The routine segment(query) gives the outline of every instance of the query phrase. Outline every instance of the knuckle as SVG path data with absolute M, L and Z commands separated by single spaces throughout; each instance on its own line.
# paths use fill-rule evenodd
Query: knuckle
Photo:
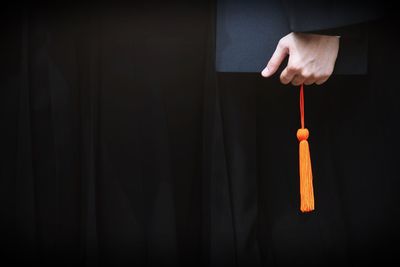
M 292 86 L 293 85 L 297 86 L 301 84 L 302 82 L 298 80 L 293 80 L 292 82 Z
M 321 77 L 322 80 L 325 80 L 329 78 L 330 76 L 330 75 L 325 73 L 325 75 L 324 73 Z
M 317 85 L 320 85 L 326 82 L 329 78 L 330 77 L 327 77 L 320 79 L 315 82 Z
M 314 83 L 314 81 L 305 81 L 304 84 L 306 85 L 310 85 Z
M 286 43 L 286 39 L 287 38 L 283 37 L 278 41 L 278 46 L 281 47 L 285 47 Z
M 316 75 L 316 79 L 321 80 L 326 79 L 330 76 L 329 73 L 325 72 L 321 72 L 323 73 L 318 73 L 320 74 Z
M 322 74 L 322 76 L 325 78 L 327 78 L 331 76 L 333 72 L 333 69 L 331 68 L 327 70 L 325 70 Z
M 307 70 L 303 69 L 300 74 L 302 74 L 300 75 L 306 79 L 314 78 L 314 73 L 311 72 Z
M 301 77 L 298 76 L 294 78 L 291 83 L 293 84 L 291 85 L 296 85 L 296 86 L 301 84 L 302 82 L 303 84 L 304 79 Z
M 293 73 L 297 73 L 301 71 L 301 70 L 300 66 L 299 66 L 295 64 L 291 64 L 293 65 L 289 65 L 287 68 L 288 72 Z
M 284 75 L 282 75 L 280 76 L 280 80 L 283 84 L 287 84 L 289 82 L 288 78 Z
M 290 44 L 287 38 L 288 37 L 284 37 L 282 38 L 278 41 L 277 48 L 284 51 L 288 51 Z

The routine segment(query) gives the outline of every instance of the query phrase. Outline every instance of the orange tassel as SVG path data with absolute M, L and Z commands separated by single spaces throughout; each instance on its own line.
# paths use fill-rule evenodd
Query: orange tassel
M 301 212 L 309 212 L 314 210 L 314 202 L 313 181 L 312 168 L 310 154 L 309 145 L 307 140 L 309 136 L 309 132 L 307 128 L 304 128 L 304 100 L 303 85 L 301 85 L 300 92 L 300 102 L 301 124 L 301 129 L 298 129 L 297 133 L 297 137 L 299 141 L 299 162 L 300 184 L 300 208 Z

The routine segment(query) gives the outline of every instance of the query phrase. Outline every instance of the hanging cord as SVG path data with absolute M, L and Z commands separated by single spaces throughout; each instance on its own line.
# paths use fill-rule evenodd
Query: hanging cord
M 303 83 L 300 88 L 300 109 L 301 129 L 298 129 L 297 133 L 297 137 L 299 141 L 299 163 L 300 185 L 300 208 L 301 212 L 309 212 L 314 210 L 314 202 L 313 183 L 313 179 L 311 162 L 309 146 L 308 141 L 309 133 L 308 129 L 304 127 L 304 89 Z
M 304 129 L 304 92 L 303 83 L 300 88 L 300 108 L 301 124 L 301 129 Z

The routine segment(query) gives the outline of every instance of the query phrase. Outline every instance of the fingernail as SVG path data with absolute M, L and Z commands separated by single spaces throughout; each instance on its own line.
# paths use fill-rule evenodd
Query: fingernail
M 269 68 L 267 67 L 265 67 L 261 74 L 263 75 L 261 76 L 267 77 L 269 73 Z

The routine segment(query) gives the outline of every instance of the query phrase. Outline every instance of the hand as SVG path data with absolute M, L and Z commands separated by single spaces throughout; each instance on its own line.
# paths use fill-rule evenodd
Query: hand
M 332 36 L 301 33 L 290 33 L 281 39 L 278 44 L 274 53 L 268 63 L 265 69 L 261 73 L 263 77 L 269 77 L 275 73 L 286 56 L 289 55 L 288 64 L 281 74 L 280 79 L 283 84 L 291 83 L 296 86 L 302 84 L 309 85 L 314 83 L 320 85 L 327 81 L 333 71 L 339 48 L 339 36 Z

